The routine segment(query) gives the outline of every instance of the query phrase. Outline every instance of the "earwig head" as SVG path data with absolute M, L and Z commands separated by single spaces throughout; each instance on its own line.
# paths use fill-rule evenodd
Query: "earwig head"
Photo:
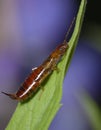
M 61 55 L 61 56 L 65 54 L 63 53 L 65 53 L 69 46 L 67 42 L 65 41 L 57 47 L 57 53 Z
M 17 98 L 15 94 L 11 94 L 3 92 L 0 92 L 8 96 L 13 99 L 17 100 Z

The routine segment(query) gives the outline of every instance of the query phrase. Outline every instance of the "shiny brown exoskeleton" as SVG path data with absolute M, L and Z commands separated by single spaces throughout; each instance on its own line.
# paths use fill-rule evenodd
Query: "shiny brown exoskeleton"
M 34 92 L 36 92 L 36 90 L 40 87 L 41 83 L 45 80 L 47 76 L 51 74 L 53 70 L 55 70 L 57 65 L 61 58 L 65 53 L 69 46 L 68 45 L 66 41 L 68 34 L 69 33 L 71 28 L 74 21 L 74 18 L 72 22 L 72 23 L 66 35 L 65 39 L 62 44 L 59 45 L 49 56 L 39 67 L 35 68 L 33 68 L 31 73 L 30 74 L 21 85 L 21 86 L 15 94 L 11 94 L 3 92 L 1 92 L 13 99 L 20 101 L 22 101 L 26 99 Z

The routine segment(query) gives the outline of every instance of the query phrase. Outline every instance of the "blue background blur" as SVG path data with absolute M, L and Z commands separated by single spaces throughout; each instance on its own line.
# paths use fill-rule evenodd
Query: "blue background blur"
M 42 62 L 57 45 L 62 42 L 73 18 L 76 14 L 80 3 L 75 0 L 30 0 L 9 0 L 11 1 L 5 0 L 0 0 L 0 91 L 11 92 L 15 92 L 18 88 L 21 83 L 27 76 L 30 72 L 32 68 L 41 64 Z M 82 31 L 76 51 L 74 55 L 67 74 L 64 81 L 63 94 L 62 102 L 63 106 L 62 107 L 57 114 L 50 127 L 49 130 L 92 130 L 91 125 L 82 107 L 76 97 L 76 95 L 83 95 L 83 90 L 88 92 L 91 97 L 95 100 L 98 105 L 101 104 L 100 88 L 101 84 L 101 68 L 101 38 L 99 38 L 101 33 L 101 20 L 97 14 L 99 10 L 98 5 L 94 13 L 93 7 L 95 4 L 94 2 L 89 0 L 86 12 L 83 26 Z M 16 107 L 17 103 L 4 95 L 0 94 L 0 130 L 4 130 L 8 123 Z

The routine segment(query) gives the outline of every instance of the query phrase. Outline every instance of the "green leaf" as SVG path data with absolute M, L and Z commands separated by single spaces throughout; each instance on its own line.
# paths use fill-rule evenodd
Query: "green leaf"
M 59 62 L 58 67 L 60 70 L 60 72 L 58 74 L 55 70 L 49 77 L 49 79 L 45 82 L 44 87 L 45 89 L 40 99 L 40 95 L 42 92 L 42 90 L 39 90 L 37 94 L 28 102 L 21 104 L 23 103 L 18 103 L 18 105 L 14 114 L 6 129 L 7 130 L 47 130 L 55 115 L 61 106 L 60 101 L 61 101 L 62 93 L 62 87 L 64 76 L 65 74 L 73 54 L 74 50 L 76 46 L 80 31 L 82 23 L 85 10 L 86 2 L 86 0 L 82 0 L 80 6 L 77 16 L 75 28 L 72 36 L 69 42 L 69 49 L 68 49 L 66 54 L 63 58 L 61 62 Z

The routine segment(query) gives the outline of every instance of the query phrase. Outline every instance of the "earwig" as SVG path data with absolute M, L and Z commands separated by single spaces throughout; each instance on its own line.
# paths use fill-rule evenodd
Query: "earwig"
M 69 46 L 68 45 L 66 40 L 69 33 L 71 29 L 74 22 L 75 18 L 74 18 L 70 27 L 69 28 L 69 29 L 62 44 L 61 44 L 57 47 L 56 48 L 48 57 L 39 67 L 33 68 L 31 73 L 30 74 L 21 85 L 17 92 L 15 94 L 11 94 L 3 92 L 2 93 L 8 96 L 13 99 L 20 101 L 23 101 L 27 99 L 32 93 L 36 92 L 36 91 L 40 86 L 41 84 L 48 76 L 49 75 L 56 69 L 58 63 L 61 59 L 62 57 L 65 53 Z

